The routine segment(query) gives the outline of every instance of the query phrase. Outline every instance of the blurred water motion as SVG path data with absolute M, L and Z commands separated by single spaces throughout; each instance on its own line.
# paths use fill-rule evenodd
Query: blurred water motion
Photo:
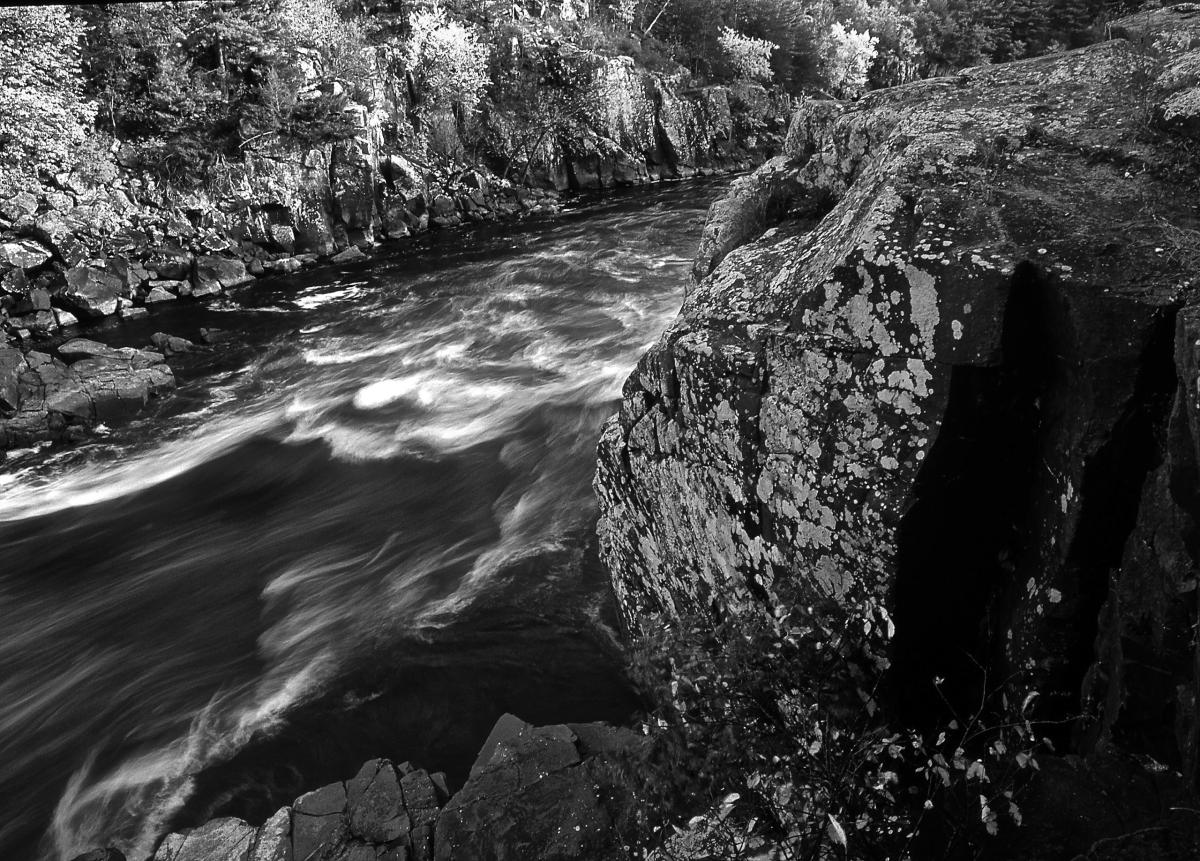
M 10 459 L 0 480 L 0 800 L 0 858 L 63 858 L 110 841 L 141 860 L 166 830 L 224 813 L 260 819 L 304 789 L 352 774 L 362 760 L 382 754 L 462 775 L 494 719 L 507 709 L 533 721 L 624 719 L 633 707 L 603 614 L 610 593 L 592 547 L 594 445 L 626 375 L 677 309 L 704 211 L 721 186 L 710 184 L 620 198 L 559 222 L 444 237 L 420 251 L 378 256 L 364 265 L 254 285 L 214 309 L 171 309 L 142 324 L 189 337 L 203 324 L 237 333 L 232 342 L 156 414 L 75 451 Z M 145 343 L 151 330 L 131 326 L 108 333 L 113 342 Z

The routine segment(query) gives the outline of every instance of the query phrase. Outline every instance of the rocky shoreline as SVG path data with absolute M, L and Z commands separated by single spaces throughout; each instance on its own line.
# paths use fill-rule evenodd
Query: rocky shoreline
M 508 713 L 499 719 L 482 747 L 463 787 L 452 793 L 443 774 L 384 759 L 367 761 L 354 777 L 311 790 L 280 809 L 258 828 L 232 817 L 214 819 L 197 828 L 165 836 L 152 861 L 439 861 L 494 856 L 497 847 L 504 847 L 505 856 L 587 861 L 627 858 L 624 845 L 636 810 L 636 762 L 645 752 L 645 739 L 630 730 L 599 724 L 576 724 L 535 727 Z M 125 855 L 114 847 L 81 854 L 74 861 L 125 861 Z
M 102 418 L 78 393 L 108 387 L 103 375 L 92 379 L 93 365 L 74 366 L 45 347 L 58 337 L 85 334 L 89 325 L 108 318 L 139 318 L 170 302 L 211 300 L 259 278 L 363 259 L 376 245 L 436 230 L 552 215 L 562 210 L 565 195 L 744 170 L 772 154 L 781 144 L 792 102 L 752 84 L 736 89 L 718 85 L 677 94 L 665 80 L 616 58 L 597 84 L 624 107 L 591 139 L 547 146 L 536 166 L 516 181 L 467 160 L 460 145 L 456 159 L 431 153 L 431 144 L 408 131 L 398 140 L 393 128 L 408 121 L 402 89 L 381 71 L 377 86 L 380 109 L 350 106 L 358 131 L 354 138 L 302 150 L 273 146 L 248 150 L 241 161 L 221 164 L 202 187 L 183 191 L 150 177 L 118 146 L 113 173 L 102 177 L 77 171 L 58 175 L 38 194 L 25 191 L 0 200 L 0 450 L 75 438 Z M 116 386 L 125 411 L 171 388 L 166 378 L 144 393 L 139 386 Z M 105 369 L 129 376 L 137 368 L 109 365 Z M 76 406 L 63 411 L 64 397 Z
M 164 351 L 157 342 L 129 354 L 83 338 L 95 324 L 111 318 L 134 319 L 149 317 L 166 302 L 211 301 L 262 278 L 366 260 L 374 250 L 383 250 L 408 237 L 397 236 L 364 246 L 351 245 L 329 254 L 272 252 L 261 254 L 261 245 L 242 257 L 194 253 L 176 245 L 159 246 L 153 253 L 131 262 L 127 255 L 86 260 L 62 273 L 60 286 L 26 287 L 22 299 L 0 307 L 29 311 L 23 316 L 8 318 L 4 345 L 0 347 L 0 463 L 7 449 L 24 448 L 47 442 L 77 443 L 85 439 L 90 428 L 127 419 L 175 388 L 175 377 L 166 359 L 185 350 Z M 502 196 L 513 203 L 477 206 L 474 210 L 455 209 L 453 217 L 421 225 L 410 237 L 432 230 L 452 230 L 484 222 L 518 221 L 530 217 L 553 218 L 571 203 L 573 194 L 522 187 Z M 0 245 L 0 260 L 16 261 L 9 274 L 46 267 L 41 280 L 59 275 L 53 268 L 54 254 L 33 239 L 12 237 Z M 711 176 L 746 170 L 752 163 L 740 160 L 727 166 L 699 169 L 689 176 Z M 93 344 L 88 354 L 75 349 L 77 341 Z M 439 195 L 443 207 L 466 205 Z

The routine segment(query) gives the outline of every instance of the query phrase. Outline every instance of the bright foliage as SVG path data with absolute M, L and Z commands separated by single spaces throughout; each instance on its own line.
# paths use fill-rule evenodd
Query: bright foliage
M 83 24 L 70 15 L 63 6 L 0 8 L 0 182 L 10 185 L 26 184 L 34 179 L 38 171 L 58 172 L 71 167 L 76 152 L 82 146 L 91 127 L 95 112 L 93 103 L 84 98 L 79 45 L 83 32 Z

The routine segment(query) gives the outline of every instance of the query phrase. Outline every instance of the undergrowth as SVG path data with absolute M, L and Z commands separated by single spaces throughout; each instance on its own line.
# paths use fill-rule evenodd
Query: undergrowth
M 669 861 L 706 858 L 855 859 L 976 858 L 994 836 L 1022 824 L 1021 793 L 1037 766 L 1037 755 L 1049 744 L 1029 717 L 1036 695 L 1014 700 L 1006 685 L 990 686 L 970 710 L 953 707 L 939 680 L 933 680 L 940 702 L 930 704 L 937 718 L 919 729 L 898 724 L 883 692 L 890 667 L 888 648 L 894 629 L 886 610 L 871 601 L 855 605 L 823 600 L 782 604 L 790 608 L 769 616 L 720 606 L 715 615 L 694 613 L 641 640 L 632 662 L 633 676 L 654 707 L 645 724 L 654 751 L 646 774 L 642 856 Z

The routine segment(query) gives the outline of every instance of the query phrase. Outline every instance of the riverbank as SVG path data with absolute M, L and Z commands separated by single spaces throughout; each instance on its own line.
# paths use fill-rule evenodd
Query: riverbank
M 330 171 L 328 187 L 302 192 L 306 181 L 293 171 L 284 171 L 288 184 L 248 171 L 239 199 L 247 208 L 237 218 L 220 220 L 214 216 L 229 213 L 236 198 L 163 195 L 161 201 L 126 214 L 114 232 L 84 232 L 85 226 L 95 227 L 95 200 L 129 200 L 145 183 L 133 177 L 108 189 L 80 186 L 74 197 L 51 192 L 40 198 L 20 194 L 0 206 L 9 222 L 0 221 L 0 299 L 0 460 L 6 450 L 56 442 L 79 442 L 96 424 L 110 425 L 136 414 L 175 387 L 167 350 L 152 342 L 127 355 L 71 342 L 88 336 L 94 325 L 107 319 L 138 320 L 169 304 L 210 301 L 258 279 L 365 260 L 372 252 L 432 231 L 558 215 L 565 207 L 607 190 L 743 171 L 781 145 L 785 118 L 763 114 L 764 129 L 752 148 L 703 153 L 646 154 L 642 164 L 614 160 L 588 174 L 574 162 L 561 172 L 566 189 L 520 185 L 473 167 L 454 176 L 420 174 L 400 156 L 380 154 L 365 136 L 357 185 L 337 182 L 338 170 Z M 325 157 L 334 164 L 346 154 L 335 146 Z M 388 197 L 402 198 L 403 206 L 388 208 Z M 306 213 L 311 217 L 307 231 L 298 229 Z M 276 224 L 261 221 L 267 211 Z
M 43 167 L 6 192 L 0 175 L 0 450 L 74 438 L 122 413 L 136 413 L 170 386 L 169 373 L 153 386 L 143 385 L 127 357 L 80 355 L 85 365 L 43 347 L 63 337 L 87 336 L 90 326 L 109 319 L 135 320 L 171 304 L 210 301 L 256 280 L 324 265 L 354 263 L 380 245 L 433 231 L 555 214 L 570 195 L 746 169 L 779 150 L 792 106 L 791 97 L 751 82 L 700 85 L 679 68 L 652 70 L 605 47 L 578 48 L 525 23 L 511 42 L 519 80 L 495 84 L 495 99 L 476 112 L 431 100 L 415 91 L 410 71 L 395 62 L 393 40 L 355 47 L 354 87 L 344 77 L 337 53 L 280 41 L 268 65 L 288 70 L 301 103 L 330 107 L 337 121 L 302 124 L 315 138 L 275 131 L 251 134 L 250 109 L 234 137 L 220 138 L 228 151 L 197 152 L 183 131 L 164 143 L 136 128 L 121 139 L 87 129 L 78 153 Z M 549 83 L 534 74 L 541 64 L 566 57 L 572 62 Z M 176 155 L 164 161 L 156 157 L 160 142 Z

